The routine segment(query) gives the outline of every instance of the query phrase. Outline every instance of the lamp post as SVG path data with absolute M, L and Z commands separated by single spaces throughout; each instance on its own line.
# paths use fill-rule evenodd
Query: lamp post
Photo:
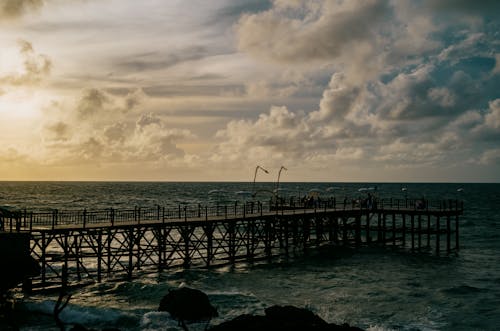
M 279 188 L 279 184 L 281 172 L 283 170 L 289 170 L 283 166 L 282 165 L 278 173 L 278 175 L 276 189 L 277 191 Z
M 268 171 L 259 165 L 257 165 L 255 169 L 255 171 L 254 176 L 252 189 L 254 196 L 256 192 L 255 189 L 255 184 L 257 173 L 259 169 L 263 171 L 267 174 L 269 173 Z

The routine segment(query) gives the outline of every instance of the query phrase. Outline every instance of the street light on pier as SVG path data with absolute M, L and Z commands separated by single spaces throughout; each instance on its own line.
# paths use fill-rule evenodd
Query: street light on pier
M 282 165 L 278 173 L 278 175 L 276 189 L 277 191 L 279 188 L 279 184 L 281 172 L 283 170 L 289 170 L 283 166 Z
M 269 172 L 265 169 L 259 165 L 257 165 L 255 169 L 254 177 L 253 181 L 253 185 L 252 189 L 254 196 L 256 192 L 255 189 L 255 184 L 257 173 L 259 169 L 263 171 L 267 174 L 269 174 Z

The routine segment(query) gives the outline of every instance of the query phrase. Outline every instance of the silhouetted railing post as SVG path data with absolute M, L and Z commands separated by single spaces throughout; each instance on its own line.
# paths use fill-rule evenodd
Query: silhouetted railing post
M 84 209 L 83 214 L 83 228 L 87 227 L 86 226 L 87 217 L 87 213 L 86 209 Z
M 113 208 L 112 207 L 110 211 L 111 225 L 114 226 L 115 216 L 115 212 Z
M 31 233 L 33 226 L 33 212 L 30 212 L 30 220 L 29 229 Z
M 54 229 L 57 224 L 58 211 L 56 208 L 54 211 L 53 209 L 52 218 L 52 229 Z

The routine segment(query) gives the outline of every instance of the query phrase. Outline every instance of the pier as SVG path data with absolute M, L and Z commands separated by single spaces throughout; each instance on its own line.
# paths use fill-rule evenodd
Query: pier
M 372 206 L 354 201 L 330 199 L 311 205 L 289 202 L 255 201 L 214 206 L 190 205 L 180 205 L 175 208 L 162 207 L 121 209 L 89 210 L 53 210 L 45 212 L 32 212 L 25 210 L 17 210 L 1 216 L 0 220 L 4 231 L 28 233 L 30 237 L 30 253 L 40 264 L 41 274 L 31 280 L 34 287 L 47 288 L 65 282 L 74 283 L 101 282 L 103 278 L 116 278 L 131 279 L 139 273 L 147 271 L 158 272 L 171 268 L 209 267 L 277 258 L 291 258 L 302 255 L 313 249 L 328 245 L 331 250 L 344 246 L 356 248 L 369 245 L 387 246 L 398 249 L 435 254 L 447 254 L 459 250 L 459 217 L 463 212 L 463 202 L 456 200 L 436 201 L 404 199 L 378 199 Z

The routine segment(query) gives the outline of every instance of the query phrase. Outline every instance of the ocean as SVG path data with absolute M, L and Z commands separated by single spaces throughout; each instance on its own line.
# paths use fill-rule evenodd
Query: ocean
M 385 198 L 395 197 L 459 199 L 464 201 L 464 215 L 460 217 L 460 250 L 447 255 L 394 250 L 389 247 L 364 247 L 359 249 L 331 248 L 318 250 L 291 260 L 279 260 L 214 268 L 169 269 L 158 273 L 146 272 L 130 282 L 107 280 L 74 290 L 69 304 L 59 318 L 69 326 L 77 323 L 96 329 L 114 327 L 124 330 L 182 330 L 168 313 L 156 311 L 161 299 L 170 289 L 187 286 L 205 291 L 219 312 L 219 317 L 210 322 L 214 325 L 244 313 L 262 314 L 265 307 L 273 305 L 293 305 L 310 309 L 328 322 L 347 323 L 369 330 L 498 330 L 500 322 L 500 184 L 416 183 L 279 183 L 291 195 L 302 196 L 312 189 L 328 192 L 338 198 L 360 196 L 362 188 L 375 187 L 378 196 Z M 246 198 L 235 192 L 261 190 L 262 199 L 268 199 L 264 193 L 275 188 L 275 183 L 253 183 L 203 182 L 0 182 L 0 205 L 32 210 L 120 208 L 162 206 L 176 206 L 180 204 L 202 204 L 229 203 Z M 59 330 L 51 316 L 58 293 L 38 293 L 27 296 L 15 290 L 16 312 L 14 319 L 21 330 Z M 191 324 L 190 330 L 204 330 L 205 324 Z M 213 190 L 219 190 L 218 194 L 208 194 Z

